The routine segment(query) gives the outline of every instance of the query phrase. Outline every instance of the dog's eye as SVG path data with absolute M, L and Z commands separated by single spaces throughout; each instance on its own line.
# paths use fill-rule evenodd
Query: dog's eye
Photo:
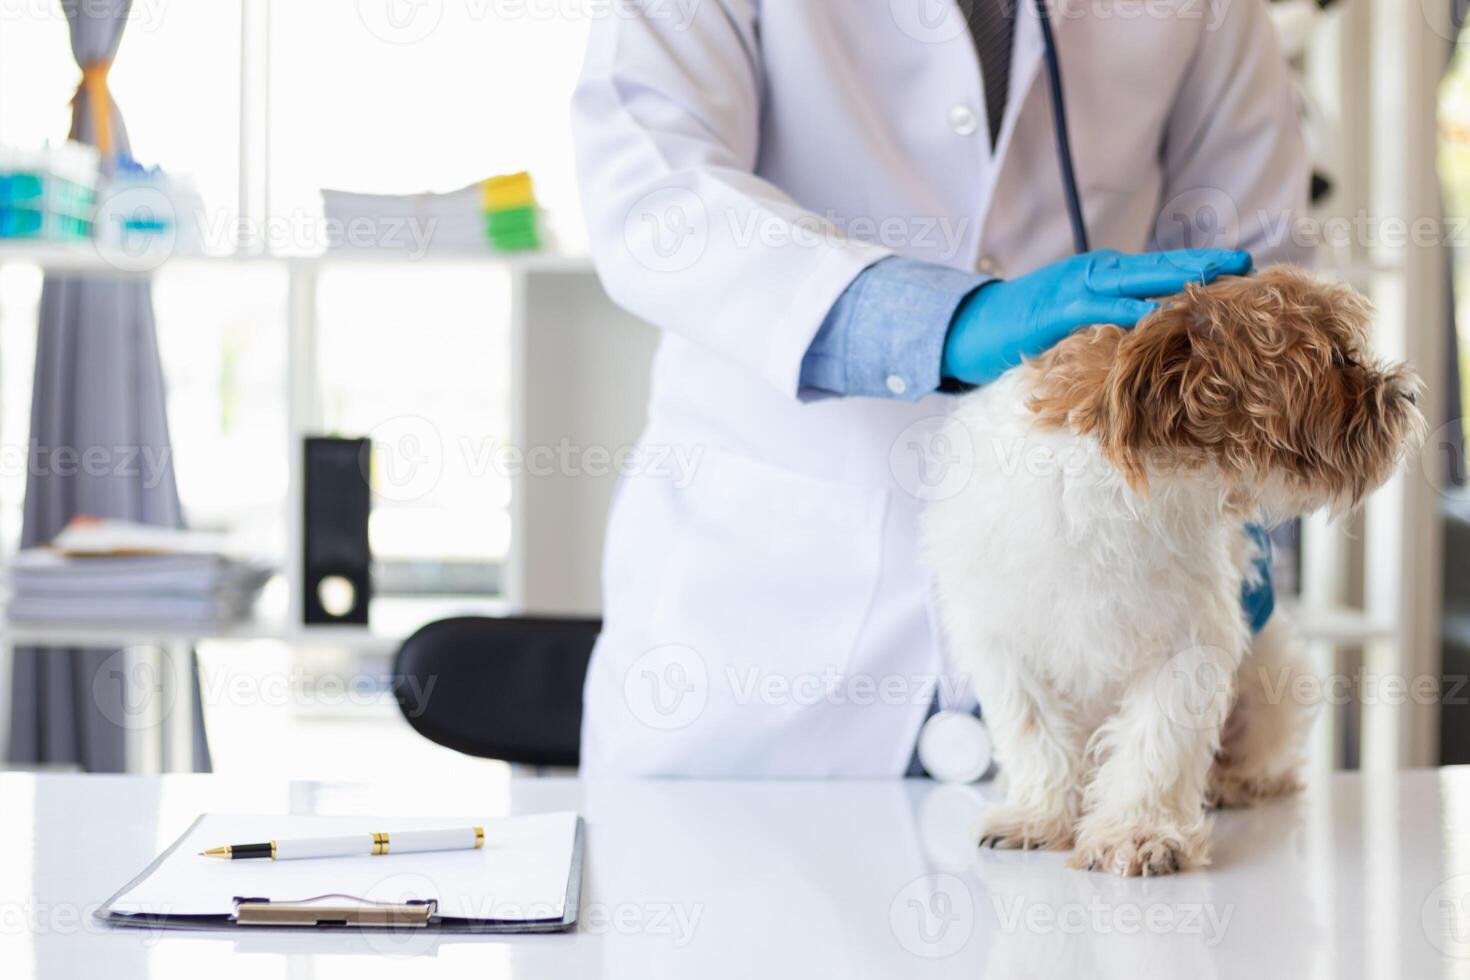
M 1332 361 L 1333 367 L 1340 370 L 1350 367 L 1356 367 L 1357 363 L 1350 355 L 1340 348 L 1334 348 L 1332 351 Z

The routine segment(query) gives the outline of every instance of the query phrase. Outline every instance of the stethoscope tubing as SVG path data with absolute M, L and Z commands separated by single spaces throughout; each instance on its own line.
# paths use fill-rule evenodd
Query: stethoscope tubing
M 1054 34 L 1047 7 L 1048 0 L 1034 0 L 1044 47 L 1058 159 L 1062 175 L 1067 208 L 1071 226 L 1075 251 L 1079 255 L 1090 251 L 1089 238 L 1077 183 L 1063 96 L 1063 83 Z

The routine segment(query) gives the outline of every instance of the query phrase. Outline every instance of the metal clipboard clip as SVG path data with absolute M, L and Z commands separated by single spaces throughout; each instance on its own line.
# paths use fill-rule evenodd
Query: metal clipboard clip
M 437 909 L 437 900 L 414 900 L 399 904 L 375 902 L 349 895 L 333 893 L 289 902 L 276 902 L 263 898 L 238 897 L 234 899 L 235 921 L 238 926 L 304 927 L 329 927 L 356 926 L 380 928 L 426 928 Z

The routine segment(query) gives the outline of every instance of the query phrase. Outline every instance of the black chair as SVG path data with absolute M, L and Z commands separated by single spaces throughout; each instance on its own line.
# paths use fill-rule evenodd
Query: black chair
M 404 641 L 394 663 L 394 694 L 409 725 L 430 740 L 466 754 L 537 766 L 576 766 L 578 762 L 583 680 L 601 622 L 593 619 L 457 617 L 429 624 Z

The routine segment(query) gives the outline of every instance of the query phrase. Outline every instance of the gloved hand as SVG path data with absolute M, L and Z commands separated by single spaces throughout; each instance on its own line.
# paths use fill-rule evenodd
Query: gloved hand
M 991 382 L 1026 357 L 1038 355 L 1082 327 L 1105 324 L 1131 327 L 1158 307 L 1147 299 L 1172 295 L 1192 282 L 1209 282 L 1221 275 L 1244 275 L 1253 268 L 1248 252 L 1205 249 L 1190 249 L 1130 256 L 1113 250 L 1095 251 L 1057 262 L 1014 280 L 990 282 L 980 287 L 961 304 L 950 325 L 943 351 L 941 376 L 976 385 Z
M 1275 604 L 1271 568 L 1272 546 L 1266 530 L 1258 524 L 1246 524 L 1246 532 L 1254 541 L 1258 550 L 1256 558 L 1256 580 L 1247 579 L 1242 586 L 1242 608 L 1253 633 L 1258 633 L 1263 629 L 1273 613 Z

